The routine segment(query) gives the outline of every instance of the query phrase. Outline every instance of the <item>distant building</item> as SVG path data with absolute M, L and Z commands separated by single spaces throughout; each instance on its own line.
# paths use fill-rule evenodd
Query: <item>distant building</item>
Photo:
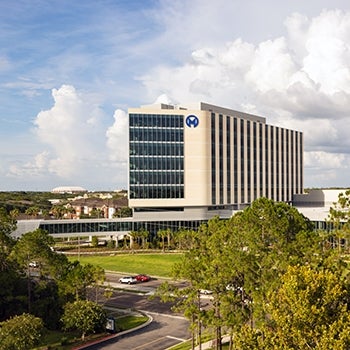
M 74 209 L 74 213 L 73 218 L 90 217 L 95 211 L 95 216 L 102 218 L 107 218 L 111 219 L 117 210 L 128 206 L 128 202 L 127 198 L 123 197 L 118 199 L 106 199 L 95 197 L 93 198 L 82 198 L 76 199 L 68 204 L 70 207 Z
M 62 194 L 66 193 L 71 194 L 83 193 L 87 192 L 87 190 L 81 187 L 77 186 L 62 186 L 54 188 L 51 192 L 54 193 L 58 193 Z
M 327 229 L 328 227 L 327 221 L 329 220 L 329 213 L 331 207 L 335 207 L 337 202 L 338 202 L 338 198 L 341 193 L 345 194 L 348 189 L 312 189 L 307 193 L 294 195 L 293 198 L 292 205 L 298 209 L 301 213 L 315 224 L 315 228 L 320 229 Z

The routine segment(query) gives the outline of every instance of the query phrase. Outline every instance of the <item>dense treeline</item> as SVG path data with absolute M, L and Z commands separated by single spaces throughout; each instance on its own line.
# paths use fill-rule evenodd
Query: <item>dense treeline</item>
M 26 219 L 30 218 L 35 219 L 39 218 L 43 219 L 56 219 L 71 218 L 75 213 L 75 211 L 71 204 L 79 198 L 79 195 L 70 193 L 55 193 L 47 192 L 25 191 L 14 191 L 12 192 L 0 192 L 0 207 L 5 208 L 7 213 L 11 213 L 20 219 Z M 95 202 L 98 201 L 101 206 L 105 204 L 101 196 L 106 195 L 111 196 L 111 201 L 117 201 L 125 198 L 125 191 L 118 192 L 97 192 L 85 193 L 86 198 L 84 197 L 88 204 L 90 200 Z M 98 218 L 103 217 L 103 212 L 98 208 L 93 208 L 89 214 L 81 214 L 79 218 Z M 121 207 L 119 202 L 119 207 L 115 214 L 115 217 L 124 217 L 131 216 L 131 209 L 126 206 L 127 205 Z M 95 203 L 91 205 L 97 205 Z
M 0 207 L 6 208 L 7 212 L 17 209 L 21 213 L 25 213 L 26 210 L 31 207 L 37 207 L 41 210 L 49 210 L 52 206 L 49 200 L 53 198 L 53 194 L 50 192 L 21 191 L 14 191 L 12 192 L 0 192 Z M 68 194 L 55 194 L 55 198 L 64 200 L 70 197 Z
M 94 319 L 94 324 L 87 324 L 75 323 L 75 327 L 81 330 L 83 337 L 86 333 L 101 330 L 101 326 L 105 321 L 105 315 L 100 306 L 88 308 L 90 302 L 86 299 L 88 288 L 98 288 L 105 280 L 104 270 L 89 264 L 81 265 L 78 261 L 70 262 L 64 254 L 59 254 L 52 249 L 54 242 L 53 238 L 44 231 L 39 229 L 25 234 L 18 240 L 14 240 L 10 235 L 16 224 L 15 220 L 4 208 L 0 208 L 0 349 L 30 349 L 40 338 L 40 333 L 44 328 L 56 330 L 70 328 L 76 316 L 83 314 L 89 319 Z M 72 310 L 72 305 L 79 309 L 75 314 L 70 311 L 67 317 L 65 309 Z M 10 326 L 14 322 L 18 322 L 15 335 Z M 37 325 L 34 330 L 28 325 Z M 32 340 L 32 334 L 38 334 Z M 90 315 L 96 315 L 95 319 Z
M 173 268 L 174 279 L 184 279 L 189 283 L 186 288 L 178 289 L 168 283 L 162 284 L 157 293 L 163 300 L 173 299 L 176 309 L 181 310 L 190 321 L 193 332 L 192 348 L 202 340 L 202 331 L 213 335 L 215 349 L 221 349 L 222 335 L 230 335 L 230 349 L 242 350 L 247 349 L 288 349 L 345 350 L 350 348 L 350 276 L 348 267 L 350 228 L 350 191 L 339 196 L 339 201 L 330 211 L 329 219 L 332 223 L 333 232 L 315 231 L 312 223 L 294 208 L 284 203 L 277 203 L 265 198 L 258 199 L 249 207 L 226 220 L 215 218 L 204 224 L 197 231 L 185 230 L 174 232 L 169 228 L 159 231 L 156 237 L 158 245 L 162 250 L 176 248 L 184 251 L 183 260 Z M 39 230 L 25 234 L 16 242 L 9 237 L 16 224 L 15 217 L 2 208 L 0 212 L 0 281 L 3 287 L 0 293 L 0 320 L 4 321 L 0 328 L 0 339 L 11 339 L 3 334 L 14 317 L 23 317 L 22 323 L 35 325 L 50 328 L 68 328 L 75 324 L 74 311 L 80 316 L 82 311 L 93 312 L 99 322 L 83 325 L 82 336 L 101 326 L 104 315 L 102 311 L 87 303 L 87 286 L 97 288 L 104 280 L 104 271 L 91 265 L 81 265 L 77 262 L 70 263 L 63 254 L 58 254 L 50 248 L 55 242 L 46 232 Z M 145 230 L 131 233 L 130 249 L 135 246 L 146 249 L 150 236 Z M 211 301 L 208 306 L 201 293 L 210 293 Z
M 163 284 L 158 291 L 163 300 L 173 299 L 176 303 L 176 308 L 183 311 L 190 321 L 193 332 L 193 347 L 201 342 L 201 335 L 203 331 L 211 333 L 215 341 L 215 349 L 221 349 L 221 339 L 224 334 L 230 336 L 230 349 L 267 349 L 322 349 L 350 349 L 350 285 L 345 238 L 348 234 L 347 221 L 343 223 L 337 232 L 315 232 L 312 223 L 294 208 L 284 203 L 276 203 L 264 197 L 253 202 L 251 206 L 226 221 L 216 218 L 201 226 L 199 230 L 190 232 L 188 241 L 190 245 L 181 262 L 175 266 L 173 273 L 175 279 L 186 279 L 190 285 L 184 289 L 178 289 L 167 283 Z M 344 214 L 344 205 L 341 209 L 334 208 L 330 217 L 333 221 L 339 217 L 341 211 L 341 219 L 348 218 Z M 204 292 L 211 295 L 211 303 L 209 308 L 202 294 Z

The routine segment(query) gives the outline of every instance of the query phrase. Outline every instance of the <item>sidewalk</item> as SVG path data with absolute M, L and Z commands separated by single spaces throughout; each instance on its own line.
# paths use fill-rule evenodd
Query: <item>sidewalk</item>
M 203 350 L 214 349 L 215 343 L 214 343 L 215 341 L 214 340 L 210 340 L 210 341 L 201 344 L 201 350 Z M 222 343 L 226 343 L 229 342 L 230 339 L 229 336 L 223 336 L 222 339 Z M 195 350 L 199 350 L 200 348 L 199 344 L 198 346 L 195 347 Z

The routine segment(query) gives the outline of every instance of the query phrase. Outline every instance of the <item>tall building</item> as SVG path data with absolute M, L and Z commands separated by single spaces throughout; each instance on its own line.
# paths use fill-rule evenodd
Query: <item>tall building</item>
M 278 201 L 292 202 L 294 195 L 295 203 L 321 228 L 327 227 L 324 208 L 325 194 L 321 193 L 306 197 L 303 193 L 303 136 L 301 132 L 266 124 L 265 118 L 203 103 L 193 107 L 180 107 L 162 104 L 129 109 L 129 206 L 133 208 L 133 218 L 62 220 L 23 220 L 18 223 L 17 231 L 13 234 L 16 238 L 24 233 L 39 227 L 48 231 L 53 237 L 75 237 L 98 236 L 121 241 L 133 231 L 148 230 L 152 236 L 162 229 L 170 228 L 173 232 L 181 228 L 194 229 L 214 216 L 229 217 L 236 211 L 243 208 L 259 197 L 265 197 Z
M 293 194 L 303 194 L 303 136 L 301 132 L 266 124 L 265 118 L 200 102 L 196 107 L 181 107 L 163 104 L 129 108 L 129 206 L 134 209 L 134 217 L 179 217 L 180 212 L 183 217 L 197 219 L 208 219 L 215 215 L 230 216 L 234 210 L 239 210 L 261 196 L 278 201 L 291 202 Z

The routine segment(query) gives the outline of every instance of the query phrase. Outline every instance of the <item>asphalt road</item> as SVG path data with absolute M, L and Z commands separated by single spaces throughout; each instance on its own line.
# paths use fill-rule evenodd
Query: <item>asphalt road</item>
M 101 344 L 98 344 L 88 348 L 91 350 L 103 349 L 106 350 L 150 350 L 148 349 L 157 350 L 163 350 L 189 339 L 190 337 L 187 320 L 175 316 L 151 313 L 153 320 L 148 326 L 137 331 L 115 338 L 109 340 Z
M 152 322 L 147 326 L 136 331 L 113 338 L 105 342 L 88 347 L 92 350 L 100 349 L 109 350 L 143 350 L 147 349 L 158 350 L 163 350 L 189 339 L 190 338 L 189 323 L 181 314 L 174 313 L 171 309 L 172 303 L 161 303 L 158 298 L 150 299 L 149 297 L 162 282 L 160 279 L 152 279 L 151 281 L 134 285 L 123 285 L 118 282 L 120 275 L 107 273 L 106 276 L 109 283 L 115 288 L 121 288 L 121 290 L 115 289 L 111 298 L 106 302 L 106 306 L 117 308 L 138 310 L 143 312 L 152 317 Z M 138 290 L 143 291 L 138 294 Z

